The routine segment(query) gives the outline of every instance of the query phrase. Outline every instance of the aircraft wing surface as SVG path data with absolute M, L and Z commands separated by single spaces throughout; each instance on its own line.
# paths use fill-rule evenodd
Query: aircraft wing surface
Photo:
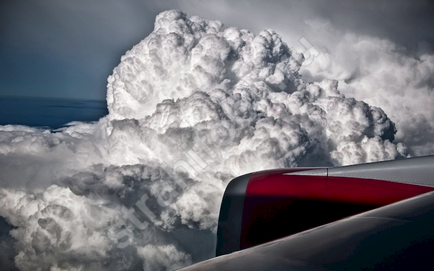
M 226 189 L 221 206 L 217 236 L 216 258 L 193 265 L 182 270 L 360 270 L 434 270 L 434 156 L 424 157 L 332 168 L 308 168 L 278 169 L 251 173 L 233 179 Z

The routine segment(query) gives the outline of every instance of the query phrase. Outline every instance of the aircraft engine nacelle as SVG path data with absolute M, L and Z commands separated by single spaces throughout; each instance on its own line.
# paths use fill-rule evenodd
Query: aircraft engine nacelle
M 366 164 L 361 166 L 334 168 L 302 168 L 267 170 L 248 174 L 233 179 L 227 187 L 222 201 L 217 232 L 217 240 L 216 257 L 260 244 L 338 220 L 346 217 L 431 191 L 434 188 L 402 182 L 395 182 L 390 180 L 390 175 L 400 175 L 400 177 L 417 178 L 420 182 L 420 172 L 415 169 L 408 171 L 399 167 L 399 161 Z M 378 170 L 385 165 L 393 165 L 383 170 Z

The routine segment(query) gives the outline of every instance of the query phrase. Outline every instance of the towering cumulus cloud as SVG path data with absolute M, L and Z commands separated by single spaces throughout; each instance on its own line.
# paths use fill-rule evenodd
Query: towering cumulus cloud
M 315 84 L 303 82 L 299 73 L 304 57 L 290 49 L 275 32 L 268 30 L 255 35 L 248 31 L 224 26 L 220 22 L 205 20 L 195 16 L 188 19 L 183 12 L 172 10 L 157 15 L 154 31 L 124 55 L 108 80 L 107 100 L 109 115 L 94 124 L 77 123 L 56 132 L 20 126 L 0 126 L 0 180 L 0 213 L 13 227 L 8 238 L 1 239 L 3 246 L 8 241 L 15 250 L 13 263 L 20 270 L 134 270 L 172 270 L 213 256 L 216 226 L 222 193 L 229 180 L 235 176 L 252 171 L 276 167 L 342 165 L 407 157 L 405 144 L 394 143 L 395 125 L 381 109 L 342 95 L 339 91 L 337 81 L 325 80 Z
M 380 106 L 397 125 L 398 129 L 395 139 L 405 142 L 411 155 L 416 156 L 430 155 L 434 153 L 434 110 L 434 54 L 425 52 L 410 53 L 410 50 L 391 41 L 370 36 L 342 32 L 335 29 L 330 22 L 307 22 L 311 29 L 310 36 L 320 36 L 322 41 L 326 44 L 327 50 L 322 50 L 310 64 L 302 67 L 300 73 L 306 78 L 317 80 L 324 78 L 331 78 L 339 80 L 339 89 L 341 93 L 366 102 L 372 105 Z

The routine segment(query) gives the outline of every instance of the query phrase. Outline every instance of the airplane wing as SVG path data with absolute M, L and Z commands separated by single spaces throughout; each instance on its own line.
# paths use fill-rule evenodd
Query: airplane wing
M 334 168 L 307 168 L 285 169 L 257 172 L 241 176 L 231 181 L 226 189 L 221 206 L 217 236 L 216 257 L 181 270 L 434 270 L 434 191 L 434 156 L 423 157 Z

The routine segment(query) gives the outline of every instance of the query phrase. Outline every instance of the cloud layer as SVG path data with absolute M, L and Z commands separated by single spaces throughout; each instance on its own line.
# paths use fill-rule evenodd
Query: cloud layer
M 315 81 L 331 78 L 338 80 L 340 92 L 346 95 L 382 108 L 397 125 L 398 129 L 396 136 L 397 140 L 405 142 L 411 155 L 418 156 L 433 154 L 434 150 L 433 135 L 434 109 L 434 55 L 421 51 L 415 55 L 410 53 L 408 49 L 394 43 L 387 39 L 382 39 L 364 35 L 357 35 L 336 30 L 329 22 L 309 21 L 312 33 L 318 33 L 325 47 L 317 46 L 320 53 L 309 66 L 302 67 L 301 73 L 306 80 Z
M 157 15 L 154 31 L 124 55 L 108 80 L 107 97 L 109 115 L 95 123 L 76 123 L 55 132 L 20 126 L 0 126 L 0 154 L 1 166 L 0 215 L 15 227 L 10 233 L 15 240 L 15 264 L 19 269 L 82 270 L 128 270 L 142 267 L 146 270 L 172 270 L 213 256 L 216 226 L 222 194 L 228 182 L 235 176 L 257 170 L 279 167 L 343 165 L 407 157 L 407 147 L 402 143 L 395 142 L 396 126 L 382 109 L 342 94 L 340 81 L 324 78 L 314 83 L 306 83 L 299 74 L 305 57 L 289 48 L 275 31 L 267 30 L 256 35 L 246 30 L 223 26 L 221 22 L 202 19 L 196 16 L 189 18 L 181 11 L 171 10 Z M 327 69 L 313 65 L 312 71 L 322 76 Z

